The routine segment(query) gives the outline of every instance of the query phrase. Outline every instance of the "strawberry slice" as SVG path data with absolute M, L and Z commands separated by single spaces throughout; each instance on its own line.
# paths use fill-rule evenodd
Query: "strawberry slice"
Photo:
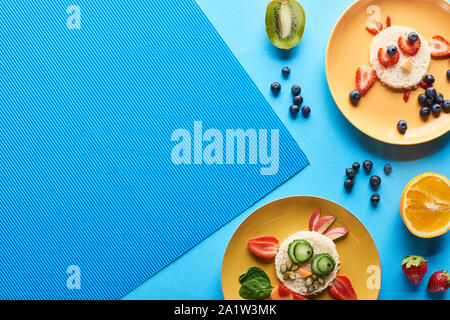
M 380 48 L 378 52 L 378 59 L 381 64 L 385 67 L 389 67 L 394 65 L 397 64 L 400 58 L 400 53 L 399 55 L 398 49 L 394 56 L 389 56 L 386 49 L 382 48 Z
M 366 26 L 366 30 L 370 32 L 371 34 L 376 35 L 380 32 L 379 31 L 373 27 L 369 26 Z
M 433 86 L 432 84 L 427 84 L 426 82 L 422 81 L 419 85 L 421 88 L 426 89 Z
M 431 48 L 431 56 L 435 58 L 442 58 L 449 57 L 450 55 L 450 43 L 444 38 L 441 36 L 437 35 L 432 37 L 430 44 Z
M 338 275 L 330 287 L 330 294 L 335 298 L 339 300 L 357 300 L 357 297 L 355 292 L 349 279 L 346 276 Z
M 392 23 L 391 22 L 391 17 L 389 16 L 387 16 L 386 21 L 386 28 L 387 28 L 391 27 Z
M 274 258 L 278 252 L 279 246 L 279 241 L 275 237 L 269 236 L 264 236 L 266 237 L 261 237 L 249 240 L 248 245 L 249 250 L 255 255 L 261 258 L 267 259 Z
M 405 102 L 406 103 L 408 102 L 411 92 L 411 90 L 405 90 L 404 92 L 403 99 Z
M 291 291 L 289 289 L 282 285 L 281 284 L 278 288 L 278 295 L 281 297 L 286 297 L 290 295 L 291 293 Z
M 296 293 L 293 293 L 293 299 L 296 300 L 308 300 L 308 299 L 301 295 Z
M 376 72 L 373 68 L 366 66 L 361 66 L 357 68 L 356 77 L 356 87 L 359 92 L 363 95 L 367 92 L 376 80 L 377 78 Z
M 418 52 L 419 51 L 421 46 L 421 42 L 420 37 L 418 38 L 416 42 L 410 42 L 407 37 L 400 36 L 398 40 L 398 46 L 403 53 L 409 56 L 415 56 Z

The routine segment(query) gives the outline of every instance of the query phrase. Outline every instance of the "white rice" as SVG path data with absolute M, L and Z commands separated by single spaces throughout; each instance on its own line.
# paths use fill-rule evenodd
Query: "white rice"
M 418 34 L 421 41 L 421 47 L 419 51 L 416 55 L 411 57 L 413 67 L 409 72 L 402 67 L 403 63 L 410 57 L 402 53 L 402 52 L 398 46 L 398 40 L 400 36 L 407 37 L 410 32 L 417 32 L 410 28 L 402 26 L 391 26 L 376 35 L 372 42 L 370 50 L 370 62 L 372 66 L 376 71 L 378 77 L 381 81 L 384 84 L 395 89 L 411 89 L 416 87 L 427 73 L 431 59 L 431 53 L 429 45 L 427 41 L 422 35 Z M 400 59 L 397 64 L 386 68 L 378 61 L 378 52 L 380 48 L 386 48 L 391 45 L 395 45 L 397 47 L 400 54 Z
M 340 265 L 339 256 L 335 244 L 332 240 L 325 236 L 316 232 L 302 231 L 292 235 L 283 242 L 280 247 L 277 255 L 275 258 L 275 267 L 277 276 L 284 286 L 285 286 L 292 291 L 302 295 L 312 295 L 320 293 L 330 285 L 336 277 Z M 314 256 L 321 253 L 327 253 L 332 256 L 336 263 L 335 269 L 328 275 L 322 277 L 325 281 L 324 285 L 322 285 L 315 291 L 308 293 L 305 283 L 306 279 L 302 279 L 299 271 L 296 271 L 296 280 L 284 280 L 280 270 L 280 266 L 288 262 L 292 262 L 288 254 L 289 244 L 296 240 L 304 240 L 310 243 L 314 251 Z M 307 263 L 299 266 L 300 268 L 311 271 L 311 264 L 312 258 Z

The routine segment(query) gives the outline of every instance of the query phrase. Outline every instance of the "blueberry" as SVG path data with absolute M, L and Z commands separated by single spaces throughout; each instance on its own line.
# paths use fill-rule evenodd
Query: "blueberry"
M 355 178 L 356 174 L 357 173 L 355 169 L 351 168 L 347 169 L 346 170 L 346 174 L 348 178 L 353 180 Z
M 309 106 L 304 106 L 302 109 L 302 113 L 303 117 L 307 118 L 311 112 L 311 110 Z
M 430 85 L 434 83 L 435 81 L 435 79 L 433 75 L 428 74 L 428 76 L 427 74 L 424 78 L 424 82 Z
M 392 171 L 392 166 L 390 164 L 386 164 L 384 167 L 384 171 L 386 175 L 389 175 Z
M 283 76 L 287 78 L 290 74 L 291 72 L 290 68 L 286 66 L 282 68 L 282 72 Z
M 420 109 L 420 115 L 425 118 L 429 116 L 431 112 L 431 108 L 427 106 L 425 106 Z
M 292 105 L 289 109 L 290 112 L 293 117 L 296 117 L 300 110 L 299 106 L 295 105 Z
M 301 91 L 301 87 L 297 85 L 293 85 L 291 89 L 294 96 L 296 96 L 300 95 Z
M 397 127 L 398 131 L 402 134 L 405 134 L 407 130 L 407 122 L 403 120 L 400 120 L 397 125 Z
M 442 107 L 443 109 L 446 113 L 450 112 L 450 100 L 446 100 L 442 103 Z
M 427 107 L 431 108 L 434 103 L 434 99 L 427 99 L 427 100 L 425 104 Z
M 441 104 L 444 100 L 444 96 L 440 93 L 437 93 L 435 99 L 435 103 Z
M 357 172 L 358 172 L 360 168 L 360 164 L 358 162 L 354 162 L 352 166 L 353 169 Z
M 449 79 L 450 81 L 450 69 L 449 70 L 448 69 L 446 73 L 447 79 Z
M 432 113 L 436 116 L 437 116 L 441 113 L 442 109 L 441 105 L 436 103 L 434 105 L 433 103 L 432 109 L 431 107 Z
M 293 103 L 298 106 L 300 106 L 303 102 L 303 97 L 301 96 L 295 96 L 293 99 Z
M 419 103 L 422 105 L 424 105 L 426 102 L 428 98 L 427 97 L 425 94 L 419 94 L 418 99 Z
M 373 205 L 376 206 L 380 200 L 380 195 L 378 193 L 374 193 L 371 197 L 371 199 L 370 199 Z
M 414 43 L 418 40 L 418 34 L 414 32 L 412 32 L 408 34 L 408 41 Z
M 426 96 L 430 99 L 434 99 L 436 96 L 436 89 L 432 87 L 428 87 L 430 88 L 427 88 L 425 92 Z
M 387 51 L 388 55 L 392 57 L 396 55 L 397 51 L 398 51 L 396 46 L 394 45 L 392 45 L 388 47 Z
M 373 188 L 377 189 L 381 183 L 381 179 L 380 177 L 375 175 L 370 178 L 370 184 Z
M 271 84 L 271 89 L 274 94 L 278 94 L 279 93 L 281 89 L 281 85 L 277 82 L 275 82 Z
M 370 170 L 372 170 L 373 165 L 372 161 L 368 160 L 367 160 L 363 162 L 363 166 L 364 170 L 367 170 L 365 171 L 370 172 Z
M 349 179 L 344 182 L 344 186 L 347 190 L 351 190 L 354 186 L 354 181 L 350 179 Z
M 359 100 L 360 102 L 361 97 L 361 93 L 357 90 L 352 90 L 354 91 L 351 91 L 349 96 L 351 101 L 354 105 L 358 104 Z

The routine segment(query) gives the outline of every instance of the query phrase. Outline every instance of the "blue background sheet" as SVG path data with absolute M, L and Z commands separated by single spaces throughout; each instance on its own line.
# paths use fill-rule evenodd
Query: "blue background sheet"
M 125 297 L 127 299 L 223 299 L 220 276 L 223 256 L 228 242 L 239 224 L 256 209 L 271 201 L 293 195 L 312 195 L 326 198 L 336 202 L 347 208 L 362 221 L 371 234 L 378 248 L 382 267 L 382 279 L 380 299 L 450 299 L 450 289 L 443 293 L 428 293 L 426 289 L 428 279 L 432 272 L 450 268 L 450 233 L 434 239 L 420 239 L 411 234 L 403 224 L 399 211 L 401 192 L 410 179 L 422 173 L 431 171 L 450 177 L 450 133 L 427 144 L 407 147 L 392 146 L 374 140 L 361 133 L 344 118 L 334 102 L 327 85 L 325 71 L 325 58 L 327 43 L 332 29 L 344 11 L 355 1 L 351 0 L 299 0 L 306 12 L 306 29 L 300 45 L 288 52 L 278 50 L 268 41 L 264 27 L 264 17 L 268 0 L 197 0 L 200 6 L 294 137 L 301 145 L 311 163 L 302 173 L 294 177 L 229 223 L 172 264 Z M 367 159 L 374 161 L 373 173 L 383 178 L 380 188 L 381 201 L 375 210 L 370 203 L 371 190 L 368 175 L 361 173 L 357 176 L 354 191 L 348 195 L 344 188 L 345 170 L 355 161 L 361 162 Z M 269 88 L 272 81 L 279 81 L 285 89 L 296 83 L 301 85 L 305 103 L 311 107 L 312 111 L 309 119 L 291 119 L 288 109 L 292 101 L 288 90 L 284 90 L 279 97 L 273 97 Z M 400 266 L 402 258 L 410 254 L 424 255 L 428 260 L 428 273 L 419 286 L 412 285 L 403 274 Z M 292 70 L 291 76 L 285 81 L 281 76 L 281 68 L 288 64 Z M 393 169 L 391 176 L 384 176 L 383 167 L 386 163 L 392 163 Z M 446 69 L 435 76 L 444 77 Z M 382 10 L 382 15 L 393 14 Z M 400 95 L 398 103 L 403 103 Z M 411 16 L 412 24 L 416 17 Z M 391 18 L 395 25 L 395 16 Z M 355 47 L 359 39 L 355 39 Z
M 307 165 L 307 159 L 263 96 L 193 0 L 149 1 L 80 1 L 76 3 L 81 9 L 81 30 L 69 30 L 66 25 L 68 1 L 51 2 L 41 1 L 2 1 L 0 33 L 1 40 L 0 105 L 2 112 L 0 119 L 0 299 L 109 299 L 120 298 Z M 226 129 L 278 129 L 280 133 L 279 172 L 274 175 L 261 176 L 260 165 L 174 165 L 171 161 L 172 131 L 182 128 L 192 132 L 195 120 L 202 121 L 204 129 L 214 128 L 224 133 Z M 68 290 L 66 269 L 71 264 L 81 268 L 81 290 Z

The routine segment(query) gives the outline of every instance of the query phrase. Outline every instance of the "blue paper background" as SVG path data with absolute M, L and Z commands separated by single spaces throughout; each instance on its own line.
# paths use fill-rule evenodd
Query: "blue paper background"
M 429 275 L 436 270 L 450 269 L 450 234 L 434 239 L 420 239 L 410 234 L 401 220 L 399 212 L 399 200 L 404 187 L 410 179 L 419 174 L 430 171 L 442 174 L 450 178 L 450 153 L 449 134 L 427 144 L 408 147 L 397 147 L 378 142 L 366 136 L 353 127 L 340 113 L 331 96 L 326 82 L 325 67 L 325 55 L 328 38 L 337 19 L 354 0 L 300 0 L 307 14 L 306 30 L 301 44 L 289 52 L 282 52 L 273 47 L 265 36 L 264 18 L 267 1 L 255 0 L 196 0 L 200 5 L 238 59 L 263 93 L 296 140 L 300 142 L 311 163 L 303 172 L 287 182 L 185 255 L 124 298 L 173 299 L 222 299 L 220 276 L 221 265 L 226 246 L 236 228 L 249 214 L 262 205 L 282 197 L 294 195 L 313 195 L 327 198 L 341 204 L 357 215 L 373 236 L 379 251 L 382 267 L 382 286 L 379 299 L 450 299 L 450 292 L 430 294 L 425 290 Z M 381 201 L 377 209 L 372 208 L 369 201 L 371 192 L 367 176 L 363 173 L 357 177 L 355 188 L 349 196 L 343 188 L 344 169 L 356 161 L 361 162 L 370 158 L 375 164 L 373 173 L 381 176 L 383 180 L 380 191 Z M 421 284 L 415 288 L 403 275 L 400 265 L 401 259 L 408 254 L 421 254 L 428 258 L 429 272 Z M 292 120 L 287 109 L 292 102 L 287 88 L 295 82 L 302 86 L 305 104 L 312 107 L 311 119 Z M 272 98 L 269 88 L 272 81 L 280 81 L 285 90 L 279 98 Z M 282 80 L 280 72 L 283 65 L 289 65 L 293 71 L 289 80 Z M 393 173 L 385 178 L 382 167 L 387 163 L 393 164 Z
M 66 25 L 68 1 L 50 2 L 41 0 L 32 2 L 2 1 L 0 96 L 1 117 L 0 124 L 0 299 L 118 299 L 307 165 L 306 158 L 274 112 L 193 0 L 151 1 L 80 1 L 76 4 L 81 7 L 81 30 L 68 30 Z M 277 175 L 261 176 L 259 165 L 205 165 L 177 166 L 171 163 L 171 133 L 180 127 L 192 132 L 195 119 L 202 121 L 204 129 L 215 128 L 224 133 L 226 129 L 280 129 L 280 169 Z M 68 290 L 66 269 L 70 264 L 81 267 L 81 290 Z

